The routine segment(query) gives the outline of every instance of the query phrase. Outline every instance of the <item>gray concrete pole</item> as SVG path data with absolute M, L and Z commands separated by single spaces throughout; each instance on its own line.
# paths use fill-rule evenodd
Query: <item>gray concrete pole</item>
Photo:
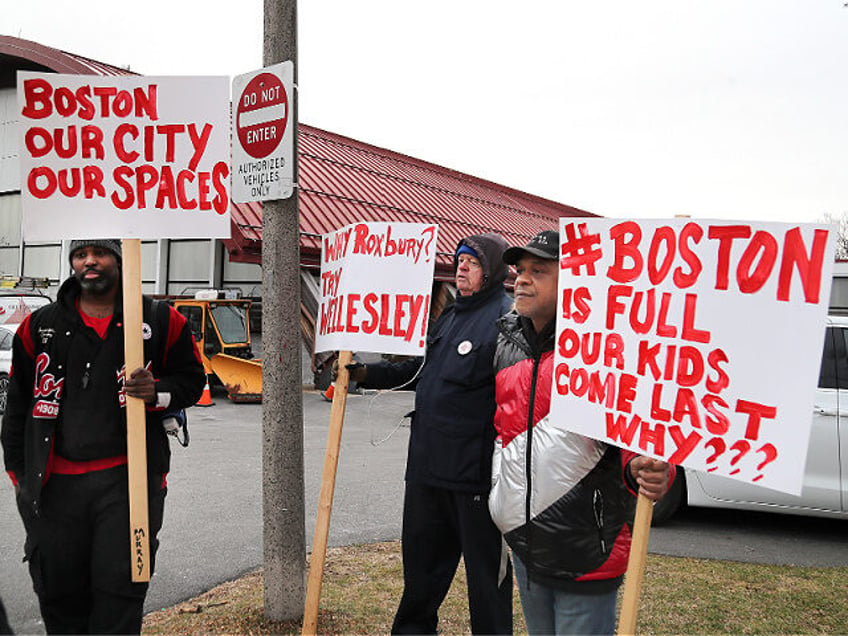
M 265 608 L 266 618 L 277 620 L 302 619 L 305 599 L 305 517 L 303 464 L 303 418 L 301 360 L 298 191 L 296 187 L 292 198 L 264 203 L 262 257 L 263 286 L 263 520 Z M 296 27 L 296 0 L 264 0 L 264 66 L 290 60 L 294 62 L 294 80 L 297 84 Z M 294 126 L 294 182 L 298 181 L 297 158 L 297 90 L 290 98 L 290 125 Z

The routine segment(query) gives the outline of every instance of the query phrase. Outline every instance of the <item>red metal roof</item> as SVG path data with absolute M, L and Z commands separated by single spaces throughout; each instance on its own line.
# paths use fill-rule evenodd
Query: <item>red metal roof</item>
M 320 255 L 320 235 L 357 221 L 386 221 L 431 222 L 439 224 L 437 278 L 452 279 L 453 253 L 456 245 L 464 236 L 492 231 L 500 233 L 511 245 L 523 244 L 541 229 L 555 229 L 561 216 L 595 216 L 590 213 L 343 136 L 300 124 L 298 149 L 301 255 L 304 266 L 317 266 Z M 225 241 L 233 261 L 261 263 L 261 205 L 255 204 L 232 204 L 233 238 Z
M 66 74 L 99 75 L 133 75 L 137 74 L 126 69 L 118 67 L 22 39 L 0 35 L 0 66 L 13 69 L 19 68 L 33 71 L 46 70 Z
M 453 280 L 453 252 L 459 240 L 468 235 L 492 231 L 500 233 L 512 245 L 523 244 L 541 229 L 555 229 L 561 216 L 595 216 L 588 212 L 343 136 L 302 124 L 299 128 L 298 150 L 301 251 L 303 265 L 317 268 L 320 256 L 320 235 L 357 221 L 388 221 L 431 222 L 439 224 L 436 271 L 437 280 Z M 131 71 L 19 38 L 0 36 L 0 85 L 15 86 L 14 71 L 18 69 L 45 70 L 68 74 L 133 75 Z M 232 204 L 232 237 L 224 241 L 233 261 L 261 263 L 262 208 L 260 203 Z

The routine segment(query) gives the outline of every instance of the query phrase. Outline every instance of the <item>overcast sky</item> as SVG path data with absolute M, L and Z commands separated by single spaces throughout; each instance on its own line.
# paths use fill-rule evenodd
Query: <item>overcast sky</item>
M 498 0 L 306 0 L 299 3 L 299 121 L 606 216 L 649 218 L 687 214 L 694 217 L 805 221 L 848 212 L 848 9 L 841 0 L 564 0 L 509 2 Z M 0 33 L 20 37 L 150 75 L 237 75 L 262 67 L 262 1 L 147 0 L 141 4 L 105 0 L 0 0 Z

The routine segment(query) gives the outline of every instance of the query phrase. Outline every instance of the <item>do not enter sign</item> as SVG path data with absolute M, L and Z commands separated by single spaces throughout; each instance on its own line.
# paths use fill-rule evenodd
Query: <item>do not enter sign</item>
M 237 132 L 240 143 L 246 153 L 255 158 L 264 158 L 271 154 L 281 142 L 288 118 L 288 98 L 282 82 L 277 76 L 270 73 L 260 73 L 249 82 L 239 98 L 237 109 Z
M 289 110 L 294 107 L 294 65 L 290 60 L 250 73 L 234 77 L 233 81 L 232 136 L 232 180 L 231 199 L 237 203 L 283 199 L 292 195 L 294 186 L 294 165 L 293 152 L 296 123 Z

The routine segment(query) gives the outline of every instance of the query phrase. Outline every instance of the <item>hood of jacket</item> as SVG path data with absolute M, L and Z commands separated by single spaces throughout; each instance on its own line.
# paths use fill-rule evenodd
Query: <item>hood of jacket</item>
M 459 241 L 454 252 L 454 272 L 459 264 L 455 253 L 461 246 L 466 245 L 476 252 L 483 270 L 483 281 L 481 289 L 476 293 L 478 294 L 492 287 L 501 287 L 508 274 L 508 267 L 503 260 L 503 255 L 508 246 L 504 238 L 494 232 L 476 235 L 472 235 Z

